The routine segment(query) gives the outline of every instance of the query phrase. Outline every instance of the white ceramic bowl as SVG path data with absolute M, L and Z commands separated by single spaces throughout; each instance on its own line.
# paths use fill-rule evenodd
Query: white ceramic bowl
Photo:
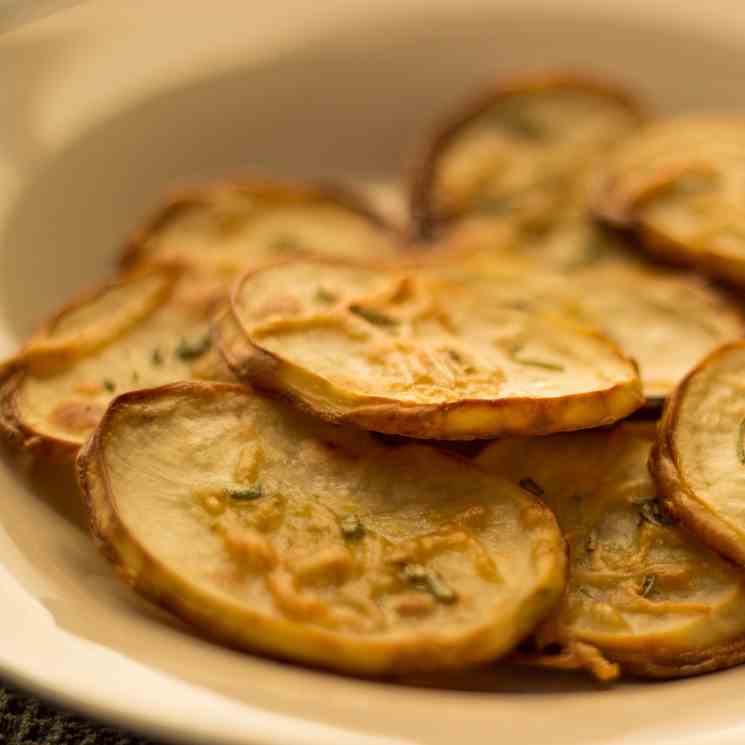
M 745 17 L 740 0 L 679 1 L 649 0 L 472 2 L 380 0 L 376 3 L 298 0 L 267 4 L 214 0 L 208 4 L 167 1 L 145 4 L 97 0 L 0 36 L 0 352 L 10 352 L 35 323 L 70 294 L 110 270 L 123 236 L 168 186 L 246 171 L 363 181 L 396 179 L 406 152 L 437 113 L 498 72 L 560 64 L 607 73 L 641 89 L 660 110 L 741 109 L 745 103 Z M 449 691 L 431 679 L 407 686 L 350 679 L 234 652 L 203 641 L 119 585 L 88 539 L 76 490 L 64 468 L 25 477 L 8 458 L 0 463 L 0 672 L 14 681 L 96 716 L 177 740 L 268 745 L 393 743 L 563 745 L 721 745 L 745 742 L 745 716 L 739 695 L 745 688 L 745 668 L 668 684 L 628 683 L 600 690 L 582 678 L 508 669 L 448 679 Z

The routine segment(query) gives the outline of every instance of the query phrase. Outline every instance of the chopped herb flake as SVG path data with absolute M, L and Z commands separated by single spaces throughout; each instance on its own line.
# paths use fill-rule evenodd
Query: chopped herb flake
M 531 478 L 527 477 L 520 480 L 519 485 L 522 489 L 534 495 L 535 496 L 540 497 L 544 495 L 544 491 L 542 487 L 536 482 Z
M 181 359 L 185 361 L 196 359 L 200 357 L 210 349 L 211 343 L 209 334 L 205 334 L 197 339 L 189 341 L 183 337 L 176 349 L 176 355 Z
M 594 531 L 589 533 L 586 539 L 585 544 L 586 552 L 590 553 L 595 551 L 597 547 L 597 539 Z
M 163 357 L 160 349 L 156 347 L 151 354 L 151 360 L 152 364 L 156 366 L 160 366 L 163 362 Z
M 582 260 L 578 261 L 578 265 L 595 263 L 619 253 L 619 247 L 613 243 L 610 238 L 603 233 L 599 232 L 594 232 L 585 242 Z
M 110 393 L 114 393 L 116 389 L 116 383 L 110 379 L 104 379 L 103 386 L 106 391 Z
M 297 253 L 303 250 L 299 241 L 294 237 L 290 235 L 282 235 L 275 238 L 270 245 L 271 249 L 279 253 L 290 254 Z
M 473 210 L 483 214 L 490 215 L 501 216 L 509 214 L 513 206 L 513 200 L 509 197 L 496 197 L 480 196 L 473 202 Z
M 655 586 L 656 582 L 656 575 L 645 575 L 643 579 L 642 585 L 640 591 L 640 595 L 643 597 L 647 597 L 651 593 Z
M 350 311 L 371 324 L 381 326 L 394 326 L 398 324 L 397 320 L 377 310 L 358 305 L 350 305 Z
M 228 489 L 228 494 L 231 499 L 238 501 L 253 501 L 262 497 L 263 495 L 263 487 L 259 484 L 252 487 L 233 489 Z
M 358 540 L 364 535 L 365 529 L 360 520 L 355 515 L 349 515 L 342 519 L 340 526 L 344 537 L 349 540 Z
M 402 575 L 404 579 L 418 589 L 428 592 L 437 600 L 446 604 L 451 604 L 457 600 L 457 594 L 437 575 L 420 564 L 405 564 L 402 570 Z
M 338 299 L 336 295 L 323 287 L 318 287 L 315 294 L 315 297 L 317 301 L 328 304 L 333 303 Z
M 525 112 L 514 106 L 503 106 L 496 109 L 495 114 L 495 119 L 499 123 L 512 134 L 517 136 L 522 139 L 536 140 L 540 140 L 545 138 L 547 134 L 546 128 Z
M 674 520 L 662 509 L 657 499 L 652 499 L 642 503 L 640 507 L 640 524 L 646 521 L 651 524 L 660 527 L 669 526 L 674 524 Z
M 736 451 L 737 451 L 737 457 L 741 464 L 745 464 L 745 417 L 740 422 L 738 428 Z

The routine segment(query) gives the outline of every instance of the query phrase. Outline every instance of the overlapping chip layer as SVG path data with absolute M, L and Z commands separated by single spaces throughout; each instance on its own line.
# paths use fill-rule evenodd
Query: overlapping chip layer
M 656 435 L 653 423 L 623 423 L 611 429 L 564 434 L 543 438 L 511 438 L 493 442 L 477 457 L 477 464 L 541 497 L 555 514 L 569 547 L 569 580 L 564 599 L 552 617 L 538 629 L 531 644 L 534 651 L 521 657 L 529 662 L 558 668 L 589 667 L 599 678 L 613 678 L 620 670 L 647 677 L 675 677 L 697 674 L 737 664 L 745 660 L 745 575 L 676 523 L 664 510 L 646 465 Z
M 33 337 L 3 369 L 0 412 L 0 427 L 14 442 L 45 455 L 73 454 L 95 427 L 109 402 L 121 392 L 189 379 L 232 380 L 232 375 L 210 343 L 209 321 L 226 300 L 229 286 L 246 269 L 313 250 L 385 261 L 396 251 L 395 232 L 352 193 L 332 188 L 261 181 L 219 185 L 195 190 L 171 201 L 131 238 L 122 262 L 130 271 L 63 309 Z
M 612 423 L 635 410 L 642 404 L 641 387 L 633 364 L 606 338 L 566 318 L 560 306 L 530 299 L 535 286 L 519 287 L 523 277 L 440 268 L 431 270 L 383 269 L 337 262 L 305 260 L 286 263 L 250 273 L 234 288 L 231 309 L 217 326 L 226 357 L 237 377 L 284 394 L 326 419 L 352 423 L 377 431 L 423 438 L 468 439 L 514 433 L 544 433 Z
M 563 541 L 552 513 L 534 496 L 460 458 L 423 445 L 384 446 L 360 430 L 331 426 L 233 384 L 187 383 L 118 397 L 78 460 L 80 479 L 89 504 L 94 534 L 122 577 L 134 588 L 223 642 L 342 670 L 368 674 L 454 668 L 489 660 L 509 652 L 554 605 L 563 590 L 565 565 Z
M 670 511 L 714 548 L 740 565 L 745 565 L 745 414 L 745 385 L 742 380 L 745 369 L 745 343 L 738 342 L 723 347 L 711 354 L 687 376 L 668 403 L 660 428 L 659 442 L 651 463 L 652 471 Z
M 510 78 L 448 116 L 421 152 L 409 187 L 409 231 L 389 226 L 361 197 L 340 188 L 254 179 L 209 185 L 177 194 L 130 236 L 120 260 L 121 275 L 62 309 L 0 369 L 0 431 L 34 455 L 75 455 L 95 539 L 126 583 L 214 639 L 236 647 L 363 675 L 460 669 L 508 657 L 537 667 L 588 671 L 605 682 L 622 674 L 666 678 L 698 674 L 745 662 L 745 502 L 740 496 L 745 458 L 745 318 L 736 294 L 696 274 L 745 283 L 741 197 L 745 190 L 745 127 L 737 118 L 689 116 L 649 123 L 631 93 L 588 76 L 559 72 Z M 668 398 L 658 434 L 653 422 L 619 422 L 643 406 L 653 417 Z M 481 448 L 440 441 L 498 437 Z M 689 266 L 688 272 L 652 263 L 649 255 Z
M 742 198 L 745 193 L 745 121 L 734 117 L 686 116 L 654 123 L 629 139 L 609 161 L 604 179 L 600 183 L 595 196 L 594 211 L 602 220 L 634 232 L 639 238 L 641 246 L 667 260 L 691 266 L 739 285 L 745 284 L 745 215 L 742 209 Z

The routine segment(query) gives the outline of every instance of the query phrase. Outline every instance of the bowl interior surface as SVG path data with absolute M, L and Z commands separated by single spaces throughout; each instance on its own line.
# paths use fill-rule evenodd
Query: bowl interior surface
M 237 63 L 176 82 L 91 122 L 59 150 L 35 152 L 33 106 L 19 105 L 12 125 L 0 125 L 0 141 L 13 154 L 35 153 L 0 226 L 0 335 L 9 348 L 69 296 L 112 270 L 124 237 L 170 187 L 243 173 L 330 179 L 359 184 L 397 180 L 436 116 L 498 74 L 529 68 L 568 66 L 610 76 L 638 89 L 654 109 L 665 113 L 692 110 L 735 111 L 744 105 L 745 43 L 733 35 L 706 33 L 692 25 L 665 23 L 617 12 L 537 8 L 532 3 L 466 10 L 419 7 L 390 19 L 386 15 L 287 46 L 264 62 Z M 56 627 L 154 669 L 269 711 L 431 745 L 460 741 L 477 744 L 509 731 L 525 745 L 575 743 L 580 733 L 585 743 L 645 742 L 650 732 L 682 733 L 739 721 L 738 705 L 731 692 L 745 685 L 745 669 L 662 685 L 632 682 L 601 690 L 580 676 L 503 668 L 440 678 L 436 676 L 404 681 L 363 681 L 294 666 L 218 647 L 189 633 L 182 624 L 136 597 L 119 584 L 90 541 L 70 467 L 41 468 L 23 476 L 13 459 L 7 456 L 0 465 L 1 564 L 50 614 Z M 0 63 L 0 84 L 17 104 L 32 94 L 23 80 L 4 79 Z M 0 61 L 14 50 L 0 48 Z M 185 728 L 195 712 L 184 712 Z M 248 732 L 235 732 L 251 743 Z

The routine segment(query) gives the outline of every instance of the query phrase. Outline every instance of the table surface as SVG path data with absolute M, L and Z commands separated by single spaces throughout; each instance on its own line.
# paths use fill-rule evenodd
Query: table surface
M 152 745 L 151 742 L 119 730 L 97 724 L 89 720 L 47 704 L 14 688 L 7 686 L 0 680 L 0 745 L 99 745 Z

